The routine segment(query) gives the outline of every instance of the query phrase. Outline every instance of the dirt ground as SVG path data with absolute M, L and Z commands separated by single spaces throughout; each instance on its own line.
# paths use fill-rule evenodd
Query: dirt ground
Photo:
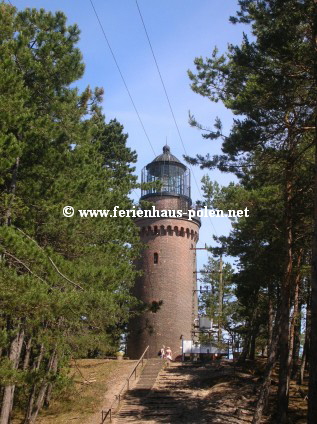
M 199 423 L 242 424 L 251 423 L 258 392 L 262 381 L 261 372 L 264 362 L 248 362 L 242 367 L 233 366 L 232 361 L 222 361 L 221 364 L 209 364 L 193 367 L 188 367 L 183 381 L 178 384 L 179 394 L 177 401 L 182 413 L 182 419 L 169 423 Z M 42 412 L 38 420 L 38 424 L 100 424 L 101 418 L 101 410 L 107 410 L 122 387 L 135 365 L 136 361 L 80 360 L 74 368 L 75 372 L 75 385 L 70 396 L 55 401 L 48 410 Z M 307 409 L 307 400 L 305 396 L 307 392 L 307 383 L 300 387 L 292 381 L 290 393 L 290 424 L 305 424 Z M 267 414 L 263 419 L 263 424 L 273 424 L 276 407 L 277 376 L 275 372 L 272 379 L 271 394 Z M 170 421 L 163 417 L 159 417 L 152 422 L 156 424 Z
M 135 366 L 136 361 L 127 361 L 125 360 L 113 371 L 109 377 L 107 384 L 108 389 L 104 394 L 99 411 L 85 419 L 84 424 L 100 424 L 101 420 L 101 410 L 107 411 L 115 400 L 116 396 L 120 391 L 125 384 L 127 378 L 130 374 Z M 132 378 L 132 385 L 130 382 L 130 387 L 133 387 L 133 376 Z
M 174 423 L 209 423 L 243 424 L 251 423 L 262 381 L 262 372 L 264 368 L 264 361 L 248 362 L 242 366 L 233 366 L 232 361 L 222 361 L 221 364 L 210 364 L 192 369 L 188 369 L 187 378 L 184 382 L 183 387 L 177 386 L 182 391 L 179 401 L 182 405 L 184 413 L 182 418 Z M 308 391 L 306 380 L 303 386 L 298 386 L 295 381 L 291 381 L 290 390 L 289 417 L 289 424 L 305 424 L 307 419 L 307 400 L 306 396 Z M 276 424 L 276 399 L 278 383 L 278 376 L 276 371 L 272 377 L 269 404 L 262 421 L 263 424 Z M 156 423 L 164 422 L 159 419 Z
M 134 422 L 150 424 L 233 424 L 244 424 L 251 423 L 256 405 L 258 394 L 261 386 L 264 361 L 248 362 L 243 366 L 239 367 L 233 365 L 232 361 L 223 361 L 219 363 L 211 363 L 191 365 L 187 364 L 177 366 L 173 364 L 166 369 L 160 377 L 151 392 L 146 396 L 142 393 L 133 395 L 134 400 L 131 412 L 131 419 L 134 415 Z M 291 383 L 289 424 L 304 424 L 307 411 L 307 401 L 305 397 L 307 386 L 298 387 L 295 382 Z M 276 408 L 277 374 L 275 373 L 272 379 L 272 390 L 268 409 L 262 421 L 263 424 L 276 424 L 275 417 Z M 128 407 L 124 407 L 124 416 L 129 417 Z M 119 423 L 124 422 L 122 416 Z
M 74 374 L 74 385 L 69 388 L 70 393 L 53 401 L 49 409 L 42 411 L 37 421 L 38 424 L 100 424 L 101 420 L 101 410 L 109 408 L 115 397 L 122 387 L 128 376 L 134 368 L 136 361 L 126 360 L 121 361 L 113 360 L 91 359 L 77 360 L 72 366 L 72 370 Z

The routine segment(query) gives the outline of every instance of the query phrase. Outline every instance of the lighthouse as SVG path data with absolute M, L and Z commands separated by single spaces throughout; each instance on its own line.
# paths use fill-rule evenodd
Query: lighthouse
M 139 228 L 141 241 L 144 247 L 137 265 L 142 274 L 136 281 L 133 294 L 147 306 L 146 311 L 130 321 L 127 351 L 130 358 L 139 358 L 149 345 L 149 357 L 156 357 L 163 345 L 171 348 L 174 359 L 182 353 L 182 340 L 191 340 L 198 312 L 196 282 L 196 245 L 199 235 L 200 219 L 188 219 L 188 212 L 191 208 L 190 170 L 171 153 L 169 146 L 164 146 L 162 154 L 158 156 L 142 169 L 141 183 L 152 183 L 159 180 L 159 188 L 142 189 L 141 198 L 155 207 L 156 211 L 161 211 L 160 216 L 138 218 L 136 223 Z M 170 213 L 162 213 L 163 210 Z

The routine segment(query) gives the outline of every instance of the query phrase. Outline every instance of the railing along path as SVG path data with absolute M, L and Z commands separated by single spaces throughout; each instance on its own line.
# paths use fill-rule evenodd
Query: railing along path
M 140 358 L 132 371 L 123 386 L 119 392 L 115 397 L 115 398 L 113 402 L 108 410 L 102 410 L 101 413 L 102 417 L 101 418 L 101 424 L 105 423 L 107 418 L 109 417 L 111 423 L 112 421 L 112 416 L 114 412 L 115 411 L 119 408 L 123 394 L 126 390 L 129 390 L 130 386 L 130 380 L 134 374 L 135 380 L 137 376 L 136 372 L 140 364 L 143 366 L 144 356 L 145 358 L 146 353 L 148 353 L 149 346 L 147 346 L 147 347 Z

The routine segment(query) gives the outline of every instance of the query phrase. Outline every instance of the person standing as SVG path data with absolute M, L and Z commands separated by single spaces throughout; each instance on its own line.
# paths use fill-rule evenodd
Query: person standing
M 170 361 L 172 361 L 172 352 L 170 348 L 171 347 L 167 347 L 165 353 L 165 358 L 169 360 Z
M 163 360 L 165 357 L 165 346 L 163 345 L 160 351 L 160 356 Z

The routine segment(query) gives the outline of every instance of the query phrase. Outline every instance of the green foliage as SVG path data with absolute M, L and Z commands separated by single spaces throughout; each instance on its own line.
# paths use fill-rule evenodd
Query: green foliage
M 294 295 L 294 282 L 299 274 L 303 292 L 303 303 L 307 302 L 307 286 L 303 278 L 303 268 L 311 256 L 313 205 L 314 146 L 317 90 L 316 81 L 316 56 L 314 32 L 315 24 L 314 1 L 280 0 L 240 0 L 240 9 L 231 22 L 249 24 L 251 36 L 244 34 L 240 45 L 229 45 L 227 51 L 221 54 L 216 47 L 208 58 L 195 58 L 195 72 L 188 71 L 193 91 L 215 102 L 220 101 L 236 115 L 229 133 L 224 134 L 221 122 L 217 117 L 213 127 L 204 126 L 190 113 L 190 124 L 203 132 L 203 137 L 207 140 L 222 139 L 222 155 L 198 155 L 194 158 L 186 158 L 190 163 L 209 169 L 217 168 L 222 171 L 235 173 L 240 183 L 222 187 L 208 177 L 203 178 L 204 200 L 205 204 L 216 209 L 240 209 L 242 204 L 248 207 L 251 216 L 233 221 L 230 237 L 219 237 L 218 241 L 227 254 L 238 257 L 238 269 L 232 280 L 236 285 L 236 295 L 239 302 L 238 321 L 243 321 L 245 338 L 258 337 L 263 348 L 263 336 L 268 340 L 269 304 L 274 307 L 274 312 L 279 311 L 279 305 L 284 305 L 283 316 L 286 329 Z
M 216 122 L 215 131 L 209 131 L 203 136 L 211 138 L 223 137 L 223 157 L 214 157 L 215 163 L 208 162 L 209 158 L 196 157 L 197 163 L 209 166 L 221 165 L 223 160 L 236 166 L 236 172 L 240 164 L 239 157 L 243 158 L 244 166 L 248 163 L 248 152 L 268 153 L 268 148 L 273 152 L 278 151 L 280 160 L 286 159 L 289 137 L 303 136 L 307 133 L 309 139 L 314 127 L 314 107 L 317 89 L 314 80 L 314 52 L 312 48 L 312 28 L 309 22 L 314 2 L 309 0 L 303 2 L 274 0 L 275 1 L 240 1 L 241 10 L 238 14 L 238 18 L 233 18 L 234 22 L 252 22 L 252 42 L 245 34 L 241 46 L 229 45 L 228 52 L 219 56 L 216 48 L 209 59 L 195 58 L 196 74 L 189 70 L 193 90 L 213 101 L 220 101 L 240 117 L 235 119 L 229 135 L 223 136 L 220 124 Z M 191 119 L 192 125 L 197 126 L 197 120 Z
M 136 161 L 136 153 L 126 146 L 127 137 L 121 124 L 114 120 L 107 123 L 101 111 L 102 89 L 87 89 L 81 93 L 72 84 L 83 75 L 84 67 L 80 51 L 75 47 L 80 37 L 77 25 L 67 26 L 65 16 L 60 12 L 53 14 L 41 10 L 30 9 L 20 12 L 2 2 L 0 26 L 0 247 L 0 320 L 2 357 L 0 371 L 3 383 L 14 382 L 26 392 L 34 390 L 36 397 L 45 383 L 47 397 L 51 384 L 63 380 L 61 364 L 70 357 L 112 353 L 118 349 L 121 335 L 132 311 L 137 308 L 137 301 L 129 294 L 136 274 L 134 263 L 140 249 L 137 229 L 130 218 L 98 218 L 62 217 L 62 207 L 71 205 L 76 209 L 112 209 L 115 205 L 122 209 L 131 209 L 133 205 L 128 195 L 137 186 L 133 165 Z M 23 339 L 22 349 L 15 361 L 10 353 L 17 334 Z M 36 407 L 30 404 L 30 413 L 34 415 Z
M 208 264 L 204 265 L 201 281 L 203 284 L 204 290 L 200 297 L 200 311 L 204 314 L 212 319 L 215 324 L 218 319 L 219 284 L 220 278 L 219 270 L 220 268 L 220 263 L 219 259 L 209 258 L 208 260 Z M 233 298 L 234 295 L 232 282 L 233 270 L 231 264 L 226 262 L 223 266 L 223 303 L 224 307 L 223 312 L 223 317 L 227 317 L 227 308 L 230 309 L 229 303 L 235 300 Z
M 199 300 L 199 311 L 201 316 L 206 316 L 211 319 L 214 325 L 220 326 L 221 330 L 220 339 L 222 340 L 222 329 L 231 332 L 232 318 L 235 313 L 237 305 L 235 294 L 235 288 L 233 283 L 232 285 L 233 269 L 230 263 L 224 263 L 222 269 L 222 281 L 220 278 L 220 259 L 208 258 L 208 263 L 203 268 L 202 278 L 200 280 L 202 292 L 200 293 Z M 216 336 L 213 333 L 212 338 L 218 341 Z M 203 342 L 205 337 L 201 338 Z M 223 287 L 219 287 L 221 283 Z M 221 302 L 221 310 L 219 307 Z

